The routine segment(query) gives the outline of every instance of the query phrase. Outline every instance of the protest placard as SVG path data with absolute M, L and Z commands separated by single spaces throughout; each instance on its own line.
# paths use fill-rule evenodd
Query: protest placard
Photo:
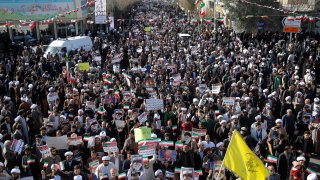
M 50 150 L 48 146 L 49 145 L 44 145 L 42 146 L 37 146 L 38 149 L 42 155 L 42 158 L 46 158 L 46 157 L 50 156 Z
M 96 160 L 89 163 L 90 172 L 92 173 L 95 173 L 96 169 L 97 168 L 99 164 L 99 160 Z
M 155 153 L 155 148 L 151 147 L 153 146 L 143 145 L 145 146 L 141 146 L 139 149 L 139 155 L 146 156 L 153 156 Z
M 78 63 L 78 67 L 79 71 L 89 71 L 90 67 L 89 63 L 87 62 L 83 62 L 85 63 Z
M 94 59 L 96 61 L 101 62 L 101 56 L 95 56 Z
M 194 179 L 194 168 L 181 167 L 180 178 L 181 179 Z
M 144 28 L 145 33 L 146 32 L 150 32 L 151 31 L 151 27 L 149 26 L 148 26 Z
M 199 84 L 199 92 L 201 93 L 205 93 L 205 92 L 208 88 L 206 84 Z
M 148 114 L 149 113 L 145 112 L 141 114 L 138 118 L 139 123 L 142 124 L 146 121 L 147 121 Z
M 104 152 L 118 152 L 117 142 L 104 142 L 102 143 Z
M 144 145 L 147 145 L 154 148 L 157 148 L 158 145 L 161 140 L 161 138 L 154 138 L 152 139 L 148 139 L 139 141 L 138 144 L 138 148 L 139 148 Z
M 20 140 L 14 139 L 12 142 L 10 149 L 13 151 L 18 153 L 19 154 L 21 153 L 24 146 L 24 142 L 21 138 Z
M 235 97 L 223 97 L 223 104 L 228 105 L 234 105 L 235 101 Z
M 132 165 L 131 168 L 132 173 L 141 172 L 143 172 L 143 164 L 144 166 L 143 160 L 143 156 L 141 155 L 132 155 L 131 162 Z
M 221 85 L 215 85 L 213 86 L 212 87 L 212 94 L 216 94 L 216 95 L 220 93 Z
M 67 135 L 63 135 L 65 136 L 55 137 L 49 137 L 48 135 L 46 142 L 49 148 L 50 146 L 50 148 L 54 147 L 59 150 L 62 149 L 66 149 L 68 148 L 67 141 Z
M 161 160 L 174 161 L 176 161 L 177 152 L 175 150 L 161 149 L 159 152 L 159 156 Z
M 135 142 L 139 142 L 140 140 L 144 140 L 150 138 L 151 138 L 151 128 L 145 127 L 141 127 L 139 128 L 135 128 L 134 130 Z
M 166 171 L 165 172 L 165 177 L 168 178 L 174 178 L 175 174 L 174 176 L 174 172 Z
M 67 143 L 70 147 L 72 144 L 72 146 L 76 146 L 80 144 L 82 144 L 83 140 L 82 142 L 82 138 L 83 137 L 79 136 L 75 138 L 68 137 L 70 138 L 67 139 Z
M 158 110 L 163 109 L 164 106 L 163 99 L 147 99 L 145 100 L 146 110 L 149 111 L 154 110 Z
M 122 61 L 123 57 L 123 54 L 116 54 L 112 59 L 111 63 L 113 64 L 116 63 L 120 63 L 118 62 Z
M 121 120 L 115 120 L 116 127 L 119 129 L 126 127 L 125 126 L 125 121 Z

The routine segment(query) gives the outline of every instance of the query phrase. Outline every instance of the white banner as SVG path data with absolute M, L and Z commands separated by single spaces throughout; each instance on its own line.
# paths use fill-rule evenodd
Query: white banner
M 146 110 L 148 111 L 153 110 L 159 110 L 164 108 L 164 106 L 163 99 L 146 99 L 145 102 L 146 106 Z
M 95 24 L 106 24 L 107 17 L 106 8 L 106 0 L 97 0 L 95 3 Z
M 54 147 L 59 150 L 62 149 L 66 149 L 68 148 L 67 141 L 67 135 L 63 135 L 65 136 L 55 137 L 47 137 L 46 144 L 47 142 L 47 144 L 50 148 L 53 147 Z

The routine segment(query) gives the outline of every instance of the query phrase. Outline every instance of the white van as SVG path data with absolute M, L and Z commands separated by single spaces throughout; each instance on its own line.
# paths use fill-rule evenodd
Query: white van
M 53 54 L 60 53 L 60 51 L 64 48 L 66 48 L 66 51 L 69 52 L 72 50 L 74 50 L 82 48 L 87 51 L 91 50 L 93 46 L 93 44 L 91 38 L 88 36 L 78 36 L 74 37 L 70 37 L 66 39 L 60 39 L 52 41 L 46 50 L 44 54 L 44 57 L 47 57 L 48 53 Z

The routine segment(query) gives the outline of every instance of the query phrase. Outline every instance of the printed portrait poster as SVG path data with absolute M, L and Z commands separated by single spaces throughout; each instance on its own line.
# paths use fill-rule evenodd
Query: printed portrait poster
M 180 175 L 180 179 L 183 180 L 194 180 L 194 168 L 192 168 L 182 167 L 181 170 Z
M 143 156 L 141 155 L 132 155 L 132 162 L 131 160 L 132 168 L 131 166 L 132 170 L 131 168 L 132 172 L 131 170 L 132 173 L 141 172 L 139 173 L 143 172 L 144 166 L 143 160 Z

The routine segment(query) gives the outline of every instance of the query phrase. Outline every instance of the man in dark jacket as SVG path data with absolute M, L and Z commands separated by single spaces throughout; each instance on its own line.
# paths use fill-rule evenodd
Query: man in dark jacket
M 193 151 L 191 151 L 189 146 L 188 145 L 184 145 L 183 147 L 183 151 L 179 153 L 178 152 L 177 163 L 177 167 L 194 167 L 195 165 L 194 159 L 194 155 Z
M 303 153 L 306 160 L 305 162 L 305 166 L 308 167 L 308 162 L 309 164 L 311 154 L 313 151 L 313 142 L 311 138 L 310 139 L 311 135 L 310 131 L 305 131 L 303 136 L 298 136 L 295 142 L 294 143 L 294 149 L 298 151 L 299 153 Z
M 292 165 L 293 158 L 291 152 L 291 147 L 287 146 L 286 145 L 284 152 L 279 155 L 277 165 L 277 170 L 280 175 L 280 179 L 287 179 L 289 177 L 289 173 Z
M 22 158 L 22 166 L 24 169 L 24 174 L 27 176 L 33 176 L 33 179 L 38 180 L 36 179 L 40 179 L 40 175 L 41 175 L 40 171 L 39 160 L 37 156 L 31 153 L 31 148 L 27 146 L 25 148 L 25 154 Z
M 77 175 L 77 177 L 81 176 L 82 178 L 82 180 L 88 180 L 88 175 L 82 172 L 81 171 L 81 167 L 79 165 L 75 165 L 74 168 L 74 170 L 70 172 L 64 172 L 55 167 L 55 168 L 51 169 L 56 172 L 56 174 L 62 177 L 62 179 L 69 180 L 74 180 Z

